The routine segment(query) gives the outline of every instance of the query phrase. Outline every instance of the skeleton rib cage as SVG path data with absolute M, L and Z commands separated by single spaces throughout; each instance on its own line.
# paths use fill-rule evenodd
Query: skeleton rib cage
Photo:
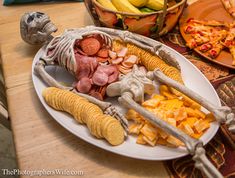
M 41 58 L 48 64 L 52 64 L 58 61 L 58 65 L 64 68 L 74 75 L 78 72 L 77 69 L 77 63 L 74 54 L 74 47 L 76 40 L 80 40 L 84 38 L 83 37 L 96 34 L 100 36 L 104 41 L 104 42 L 107 46 L 112 47 L 112 37 L 109 35 L 99 31 L 95 30 L 91 30 L 91 31 L 84 29 L 71 29 L 66 31 L 60 36 L 58 36 L 52 39 L 52 41 L 47 45 L 46 50 L 45 56 Z M 52 50 L 51 54 L 48 52 Z

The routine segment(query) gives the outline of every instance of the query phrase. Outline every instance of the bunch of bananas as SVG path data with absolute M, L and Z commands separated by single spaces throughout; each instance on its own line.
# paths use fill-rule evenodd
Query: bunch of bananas
M 141 13 L 148 13 L 163 9 L 164 4 L 164 0 L 97 0 L 97 2 L 101 4 L 104 7 L 114 11 L 118 11 L 123 12 L 140 14 Z

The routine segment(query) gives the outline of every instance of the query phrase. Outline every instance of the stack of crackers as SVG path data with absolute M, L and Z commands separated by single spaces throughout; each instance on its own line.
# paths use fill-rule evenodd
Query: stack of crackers
M 124 142 L 124 130 L 119 121 L 112 117 L 108 115 L 103 114 L 103 111 L 96 105 L 90 102 L 86 99 L 75 94 L 75 93 L 68 91 L 52 87 L 44 89 L 43 94 L 42 94 L 47 104 L 55 109 L 60 111 L 64 111 L 72 115 L 78 122 L 82 124 L 86 124 L 91 134 L 98 138 L 104 138 L 112 145 L 118 145 Z

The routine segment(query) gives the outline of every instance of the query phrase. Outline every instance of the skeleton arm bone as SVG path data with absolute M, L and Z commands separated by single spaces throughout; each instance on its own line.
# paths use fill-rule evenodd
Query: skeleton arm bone
M 44 61 L 42 60 L 40 60 L 36 63 L 34 71 L 42 78 L 44 82 L 46 82 L 49 86 L 54 87 L 61 88 L 59 89 L 69 90 L 75 93 L 80 96 L 85 98 L 90 102 L 97 105 L 98 106 L 107 114 L 108 114 L 114 117 L 118 120 L 120 121 L 126 132 L 125 131 L 125 136 L 127 136 L 128 128 L 128 123 L 125 117 L 109 102 L 107 102 L 101 101 L 91 96 L 81 93 L 77 92 L 73 87 L 66 87 L 62 85 L 58 82 L 46 72 L 45 67 L 46 65 Z
M 174 88 L 188 96 L 199 103 L 204 107 L 214 114 L 214 115 L 218 122 L 227 124 L 230 131 L 234 133 L 235 133 L 235 126 L 234 115 L 229 107 L 220 107 L 216 106 L 212 103 L 207 100 L 188 88 L 181 84 L 164 75 L 160 70 L 157 69 L 152 72 L 149 72 L 148 75 L 149 77 L 153 79 L 153 78 Z
M 128 108 L 134 109 L 135 111 L 139 113 L 143 116 L 149 121 L 156 126 L 162 129 L 168 133 L 175 136 L 177 138 L 184 142 L 190 154 L 193 155 L 193 158 L 195 162 L 195 166 L 203 172 L 209 178 L 221 178 L 223 177 L 220 173 L 207 158 L 205 154 L 205 150 L 204 149 L 201 141 L 196 139 L 192 138 L 180 130 L 164 121 L 158 118 L 153 114 L 141 106 L 133 100 L 133 96 L 130 92 L 125 92 L 118 98 L 119 102 Z
M 44 81 L 45 82 L 50 86 L 56 87 L 61 89 L 70 90 L 73 88 L 71 87 L 66 87 L 62 85 L 58 82 L 46 72 L 45 67 L 46 65 L 44 61 L 43 60 L 39 60 L 36 64 L 34 69 L 35 71 Z

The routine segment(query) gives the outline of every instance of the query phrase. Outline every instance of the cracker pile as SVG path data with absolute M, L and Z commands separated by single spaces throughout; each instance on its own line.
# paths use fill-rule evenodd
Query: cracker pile
M 53 108 L 60 111 L 64 111 L 70 114 L 81 124 L 86 124 L 91 134 L 97 138 L 104 138 L 112 145 L 118 145 L 124 142 L 124 130 L 119 121 L 112 117 L 108 115 L 103 114 L 103 111 L 96 105 L 91 103 L 86 99 L 75 94 L 75 93 L 53 87 L 49 87 L 44 90 L 42 94 L 47 104 Z
M 189 103 L 188 101 L 178 97 L 171 92 L 167 86 L 163 85 L 160 88 L 160 95 L 156 94 L 149 99 L 142 103 L 142 106 L 149 111 L 153 113 L 158 117 L 172 125 L 178 128 L 187 134 L 197 139 L 201 137 L 210 126 L 210 122 L 214 121 L 214 116 L 210 113 L 206 114 L 199 109 L 194 107 L 194 105 Z M 149 122 L 142 116 L 133 110 L 130 109 L 126 114 L 126 118 L 134 122 L 129 126 L 129 133 L 133 134 L 138 136 L 136 143 L 141 144 L 147 144 L 152 146 L 159 145 L 163 145 L 171 147 L 176 147 L 185 145 L 181 141 L 165 132 L 160 128 L 156 127 Z

